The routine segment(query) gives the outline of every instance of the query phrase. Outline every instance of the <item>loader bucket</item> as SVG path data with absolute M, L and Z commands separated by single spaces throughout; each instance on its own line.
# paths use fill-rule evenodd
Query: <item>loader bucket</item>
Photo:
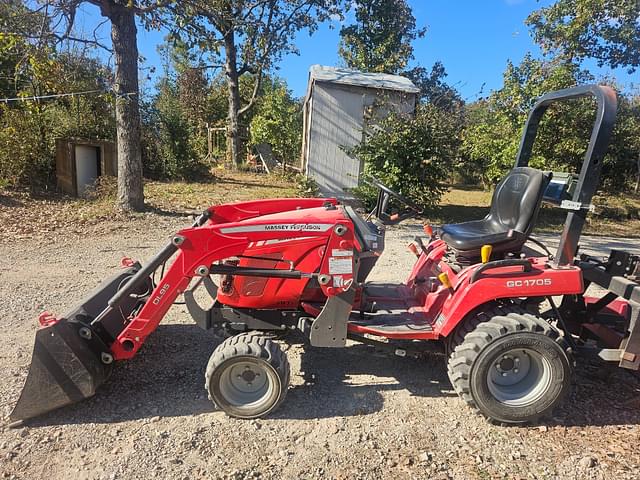
M 151 280 L 147 278 L 119 303 L 118 308 L 109 310 L 99 321 L 92 323 L 107 307 L 109 301 L 142 267 L 137 263 L 106 280 L 61 319 L 45 322 L 45 326 L 37 331 L 31 365 L 22 392 L 9 418 L 14 425 L 22 421 L 93 396 L 96 390 L 108 377 L 112 368 L 110 346 L 127 324 L 130 316 L 147 299 L 146 294 L 152 290 Z
M 111 365 L 102 363 L 100 353 L 95 351 L 95 345 L 80 336 L 79 330 L 83 324 L 62 319 L 53 325 L 37 330 L 30 369 L 24 386 L 18 401 L 10 415 L 10 420 L 14 422 L 31 418 L 69 404 L 91 397 L 108 376 L 111 370 Z

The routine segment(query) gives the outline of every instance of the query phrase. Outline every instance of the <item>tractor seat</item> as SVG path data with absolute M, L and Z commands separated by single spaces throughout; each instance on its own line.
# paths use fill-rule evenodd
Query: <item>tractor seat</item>
M 445 224 L 439 230 L 440 237 L 460 256 L 466 258 L 475 258 L 480 256 L 480 250 L 483 245 L 491 244 L 495 253 L 508 252 L 516 253 L 520 252 L 535 223 L 542 199 L 543 194 L 551 178 L 551 174 L 527 167 L 516 167 L 509 172 L 496 187 L 492 197 L 490 212 L 484 219 L 455 224 Z

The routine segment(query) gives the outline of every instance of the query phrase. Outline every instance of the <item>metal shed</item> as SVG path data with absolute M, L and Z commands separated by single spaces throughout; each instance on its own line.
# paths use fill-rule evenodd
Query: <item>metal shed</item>
M 403 76 L 375 73 L 366 73 L 353 70 L 316 65 L 310 68 L 308 87 L 304 105 L 304 118 L 302 150 L 302 170 L 317 182 L 323 192 L 341 194 L 345 188 L 357 187 L 361 166 L 359 161 L 350 157 L 345 153 L 344 148 L 353 147 L 361 142 L 366 131 L 392 111 L 402 113 L 413 114 L 419 89 L 409 80 Z

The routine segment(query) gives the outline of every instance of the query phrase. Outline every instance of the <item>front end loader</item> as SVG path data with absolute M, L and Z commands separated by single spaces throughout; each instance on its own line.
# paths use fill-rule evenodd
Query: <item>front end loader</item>
M 531 422 L 551 412 L 570 388 L 574 355 L 588 351 L 628 369 L 640 369 L 640 286 L 637 282 L 638 257 L 626 252 L 613 252 L 608 262 L 578 254 L 578 241 L 599 179 L 601 166 L 616 117 L 616 95 L 609 87 L 590 85 L 549 93 L 537 101 L 526 124 L 514 169 L 496 186 L 489 214 L 483 219 L 426 229 L 409 246 L 417 261 L 404 283 L 382 284 L 366 280 L 384 249 L 386 227 L 422 213 L 416 204 L 374 179 L 366 180 L 379 191 L 376 207 L 366 216 L 332 198 L 262 200 L 209 207 L 190 227 L 175 233 L 165 247 L 144 266 L 126 259 L 121 270 L 62 318 L 44 313 L 36 338 L 31 369 L 10 420 L 17 423 L 93 395 L 109 374 L 113 363 L 135 357 L 180 294 L 196 324 L 227 338 L 213 350 L 205 373 L 205 386 L 214 405 L 237 418 L 257 418 L 273 412 L 285 400 L 290 374 L 287 358 L 276 339 L 283 333 L 294 330 L 302 333 L 312 347 L 344 348 L 349 340 L 375 345 L 400 356 L 419 356 L 429 344 L 443 346 L 453 388 L 467 404 L 493 420 L 516 424 Z M 578 175 L 555 175 L 528 167 L 539 121 L 551 103 L 589 96 L 596 98 L 597 114 L 582 168 Z M 551 202 L 569 213 L 556 255 L 531 236 L 542 201 Z M 584 296 L 588 283 L 597 283 L 609 291 L 600 300 Z M 203 287 L 210 304 L 204 309 L 196 299 L 195 291 Z M 531 252 L 524 247 L 532 242 L 546 253 Z

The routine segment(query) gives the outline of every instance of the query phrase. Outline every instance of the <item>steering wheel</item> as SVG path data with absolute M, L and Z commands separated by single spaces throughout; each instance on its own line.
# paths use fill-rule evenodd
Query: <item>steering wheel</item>
M 376 178 L 372 176 L 363 177 L 363 181 L 369 185 L 378 189 L 378 197 L 375 210 L 375 216 L 385 224 L 396 224 L 406 219 L 423 213 L 423 209 L 414 202 L 400 194 L 392 190 Z M 386 212 L 390 198 L 393 197 L 409 208 L 411 211 L 400 215 L 396 214 L 390 215 Z

